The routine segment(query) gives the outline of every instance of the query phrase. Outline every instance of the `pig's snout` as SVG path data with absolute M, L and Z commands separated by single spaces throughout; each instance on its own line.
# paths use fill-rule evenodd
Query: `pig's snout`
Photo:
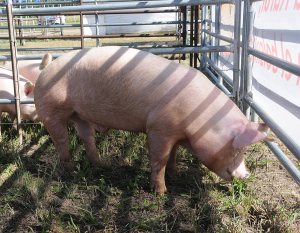
M 244 161 L 232 172 L 231 173 L 232 179 L 235 178 L 237 178 L 241 180 L 245 180 L 249 178 L 250 177 L 250 173 L 247 171 L 245 166 Z
M 241 180 L 246 180 L 250 177 L 250 173 L 247 172 L 242 176 L 234 174 L 232 174 L 232 181 L 233 179 L 233 178 L 237 178 Z

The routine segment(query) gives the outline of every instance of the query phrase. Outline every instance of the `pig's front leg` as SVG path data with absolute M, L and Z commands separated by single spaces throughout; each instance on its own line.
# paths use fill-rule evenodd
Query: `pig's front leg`
M 167 190 L 166 186 L 165 185 L 165 172 L 166 166 L 168 162 L 171 151 L 175 143 L 171 141 L 169 136 L 160 134 L 163 132 L 153 132 L 153 131 L 148 133 L 149 152 L 151 169 L 151 179 L 150 183 L 151 187 L 151 190 L 155 189 L 156 190 L 158 195 L 160 195 L 164 194 Z
M 94 127 L 87 121 L 81 118 L 78 114 L 74 114 L 71 118 L 70 120 L 74 122 L 76 126 L 78 134 L 82 140 L 85 146 L 86 150 L 86 155 L 88 160 L 94 165 L 98 165 L 100 161 L 99 158 L 95 144 L 94 139 L 95 134 Z

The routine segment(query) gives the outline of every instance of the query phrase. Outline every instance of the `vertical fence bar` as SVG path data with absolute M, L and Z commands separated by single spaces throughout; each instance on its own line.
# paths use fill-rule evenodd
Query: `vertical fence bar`
M 241 97 L 242 95 L 243 103 L 243 112 L 249 121 L 250 119 L 250 111 L 249 105 L 245 102 L 244 98 L 250 91 L 251 86 L 252 85 L 248 86 L 252 80 L 252 75 L 249 71 L 249 63 L 250 61 L 248 53 L 248 46 L 250 46 L 250 35 L 249 30 L 251 30 L 249 27 L 250 21 L 252 20 L 250 15 L 249 12 L 249 1 L 245 0 L 244 3 L 243 25 L 243 37 L 242 44 L 243 42 L 242 49 L 242 62 L 243 60 L 241 71 L 242 69 L 241 75 L 243 83 L 242 92 Z
M 183 7 L 181 7 L 182 16 L 183 20 L 182 30 L 183 34 L 182 38 L 183 42 L 181 43 L 183 43 L 183 47 L 186 47 L 187 43 L 187 21 L 186 23 L 187 19 L 187 7 L 185 6 Z M 183 54 L 182 57 L 183 60 L 187 59 L 186 58 L 186 54 Z
M 218 5 L 214 7 L 216 7 L 216 12 L 215 17 L 216 15 L 215 22 L 215 32 L 216 34 L 220 34 L 220 30 L 221 14 L 221 7 L 222 6 Z M 215 55 L 215 60 L 214 64 L 217 66 L 219 66 L 219 52 L 216 52 Z M 218 46 L 220 45 L 220 39 L 216 38 L 215 39 L 215 45 Z M 220 74 L 219 76 L 219 81 L 222 85 L 223 83 L 223 78 Z
M 248 47 L 252 46 L 251 44 L 251 40 L 253 37 L 253 26 L 254 20 L 253 5 L 251 1 L 249 0 L 248 1 L 248 25 L 248 45 L 247 49 L 248 51 Z M 247 71 L 246 75 L 247 79 L 245 80 L 247 87 L 246 86 L 246 91 L 247 93 L 251 92 L 252 84 L 252 67 L 253 61 L 251 61 L 250 56 L 249 54 L 247 58 L 248 59 L 247 66 Z M 254 110 L 249 107 L 246 110 L 246 116 L 250 118 L 250 114 L 251 116 L 251 121 L 256 122 L 258 122 L 258 115 Z
M 195 36 L 194 42 L 194 46 L 197 46 L 199 43 L 199 25 L 198 21 L 200 16 L 200 9 L 199 11 L 200 6 L 198 5 L 196 5 L 195 8 L 195 31 L 194 38 Z M 197 68 L 198 55 L 196 52 L 194 55 L 194 68 Z
M 12 0 L 6 0 L 7 6 L 6 5 L 7 14 L 8 28 L 10 44 L 11 54 L 12 70 L 14 87 L 15 103 L 16 112 L 17 124 L 17 131 L 19 136 L 20 144 L 22 144 L 22 139 L 21 118 L 20 105 L 19 78 L 17 68 L 17 58 L 16 47 L 15 32 L 13 24 L 12 4 Z
M 98 25 L 99 17 L 97 13 L 98 12 L 95 12 L 95 16 L 96 28 L 96 35 L 99 35 L 99 26 Z M 96 38 L 96 47 L 99 47 L 99 38 Z M 95 5 L 97 5 L 97 1 L 95 1 Z
M 83 21 L 83 15 L 81 11 L 80 14 L 80 23 L 81 27 L 80 25 L 81 37 L 81 49 L 84 49 L 84 41 L 83 34 L 84 36 Z M 83 5 L 83 0 L 80 0 L 80 5 Z
M 194 6 L 191 6 L 190 9 L 190 46 L 193 46 L 194 37 L 193 33 L 194 33 L 193 23 L 194 19 Z M 193 55 L 195 54 L 191 53 L 190 54 L 190 66 L 193 67 Z
M 240 70 L 240 31 L 241 11 L 241 1 L 239 0 L 235 0 L 235 10 L 234 29 L 234 45 L 233 64 L 233 94 L 234 100 L 238 107 L 240 107 L 239 84 L 239 83 L 240 76 L 239 78 Z
M 206 46 L 206 38 L 207 34 L 204 31 L 206 28 L 207 7 L 208 6 L 202 6 L 201 11 L 201 46 L 204 47 Z M 206 60 L 202 57 L 201 61 L 200 70 L 203 70 L 205 65 L 203 64 L 206 64 Z
M 240 88 L 240 97 L 242 102 L 241 107 L 241 109 L 245 115 L 245 101 L 242 99 L 245 97 L 245 93 L 247 93 L 246 88 L 245 82 L 246 78 L 247 62 L 248 61 L 247 57 L 248 35 L 248 16 L 247 0 L 244 0 L 243 11 L 243 18 L 242 37 L 242 46 L 241 63 L 240 82 L 241 83 Z

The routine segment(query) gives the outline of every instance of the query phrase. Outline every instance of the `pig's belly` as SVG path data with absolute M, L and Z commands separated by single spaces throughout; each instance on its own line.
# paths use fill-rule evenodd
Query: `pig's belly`
M 141 115 L 134 115 L 131 113 L 113 112 L 109 112 L 105 111 L 97 112 L 86 111 L 84 112 L 77 112 L 80 117 L 81 118 L 87 121 L 98 131 L 102 133 L 106 132 L 110 129 L 125 130 L 125 131 L 138 132 L 142 132 L 146 133 L 146 127 L 147 117 L 141 117 Z

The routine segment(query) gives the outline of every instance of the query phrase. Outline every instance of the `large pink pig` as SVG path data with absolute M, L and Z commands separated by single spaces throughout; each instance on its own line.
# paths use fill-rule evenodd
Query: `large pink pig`
M 94 141 L 94 128 L 101 132 L 105 132 L 110 128 L 131 131 L 145 132 L 148 137 L 150 160 L 152 170 L 151 181 L 151 189 L 155 188 L 160 195 L 166 191 L 165 180 L 165 167 L 169 170 L 171 174 L 177 174 L 176 159 L 176 151 L 177 145 L 182 145 L 195 154 L 200 162 L 224 179 L 229 180 L 233 177 L 245 179 L 249 176 L 245 168 L 243 157 L 244 147 L 261 140 L 271 140 L 257 130 L 264 131 L 268 129 L 267 125 L 250 123 L 232 101 L 209 81 L 202 73 L 193 68 L 181 65 L 146 52 L 122 47 L 101 47 L 71 52 L 60 57 L 51 63 L 44 69 L 36 83 L 35 94 L 35 103 L 40 120 L 44 123 L 52 138 L 58 151 L 60 160 L 72 172 L 72 166 L 68 149 L 68 138 L 67 121 L 73 121 L 77 128 L 78 133 L 85 145 L 88 159 L 96 164 L 99 160 Z
M 52 55 L 49 53 L 48 53 L 43 56 L 42 60 L 22 60 L 18 61 L 18 65 L 19 73 L 28 80 L 32 81 L 35 85 L 35 83 L 38 78 L 40 74 L 42 69 L 49 64 L 52 60 Z M 12 65 L 11 62 L 7 62 L 4 66 L 5 68 L 12 69 Z
M 14 88 L 13 84 L 12 71 L 8 69 L 2 68 L 0 66 L 0 99 L 14 99 Z M 25 99 L 28 98 L 33 98 L 33 96 L 34 84 L 30 81 L 29 81 L 20 75 L 19 74 L 20 84 L 20 94 L 21 98 Z M 38 117 L 35 106 L 34 104 L 21 104 L 20 108 L 21 112 L 21 118 L 24 119 L 28 120 L 37 121 Z M 0 124 L 1 122 L 1 116 L 2 112 L 8 112 L 13 123 L 15 116 L 16 112 L 14 104 L 0 104 Z M 0 143 L 1 141 L 1 124 L 0 126 Z

